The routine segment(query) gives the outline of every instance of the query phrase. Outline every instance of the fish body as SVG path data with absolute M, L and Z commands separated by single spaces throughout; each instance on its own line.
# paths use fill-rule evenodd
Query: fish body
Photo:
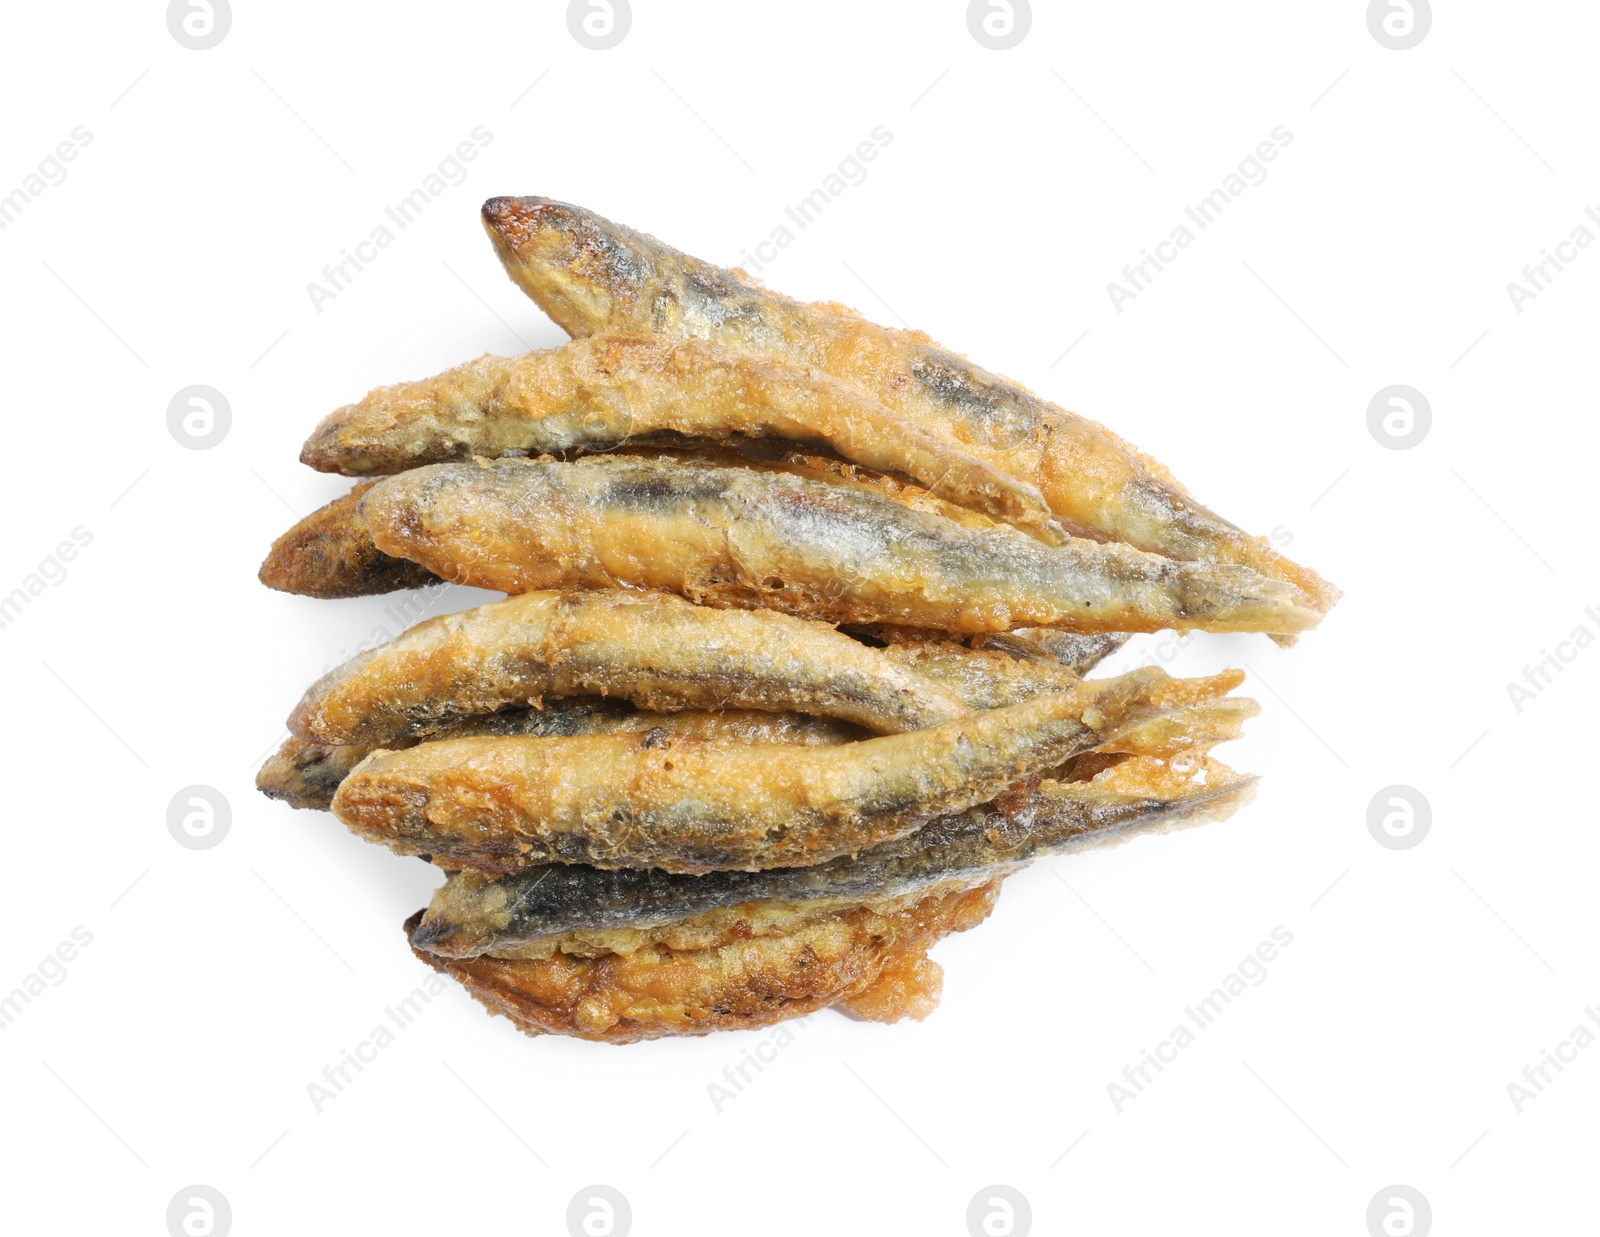
M 1057 626 L 1084 633 L 1190 629 L 1294 634 L 1320 621 L 1300 590 L 1242 567 L 1176 562 L 1128 548 L 1075 539 L 1063 546 L 1048 546 L 1005 525 L 976 528 L 891 500 L 868 486 L 829 483 L 781 469 L 738 466 L 691 457 L 611 455 L 572 461 L 510 459 L 427 466 L 382 481 L 362 498 L 360 512 L 379 551 L 411 560 L 446 578 L 510 593 L 559 588 L 633 587 L 674 592 L 713 606 L 773 609 L 829 622 L 884 623 L 965 633 L 1003 632 L 1017 626 Z
M 752 743 L 827 745 L 855 741 L 870 733 L 852 722 L 802 713 L 730 709 L 659 712 L 638 709 L 618 698 L 562 697 L 545 699 L 539 708 L 508 708 L 451 722 L 426 736 L 431 740 L 493 735 L 563 736 L 594 734 L 661 732 Z M 1002 707 L 1050 690 L 1065 690 L 1078 680 L 1068 670 L 1047 656 L 1013 657 L 990 645 L 976 649 L 921 633 L 884 649 L 884 655 L 902 661 L 973 709 Z M 1227 697 L 1180 708 L 1132 725 L 1100 748 L 1126 754 L 1169 756 L 1182 751 L 1206 752 L 1214 745 L 1238 737 L 1241 724 L 1258 711 L 1254 700 Z M 327 810 L 342 780 L 375 746 L 322 744 L 291 736 L 258 772 L 257 787 L 264 794 L 298 808 Z M 390 739 L 383 745 L 397 749 L 416 745 L 415 739 Z
M 694 876 L 644 869 L 607 870 L 584 865 L 544 865 L 497 879 L 473 872 L 455 873 L 438 891 L 412 936 L 413 947 L 448 956 L 548 957 L 553 952 L 625 952 L 659 943 L 700 945 L 765 924 L 780 925 L 847 905 L 874 904 L 921 893 L 936 885 L 973 887 L 1046 856 L 1125 839 L 1130 835 L 1227 815 L 1250 797 L 1255 781 L 1210 761 L 1203 781 L 1175 775 L 1152 760 L 1139 769 L 1121 769 L 1100 781 L 1045 783 L 1001 796 L 1000 801 L 936 819 L 910 835 L 823 864 L 755 872 L 726 871 Z
M 756 869 L 819 863 L 909 833 L 933 817 L 989 800 L 1022 778 L 1045 771 L 1146 717 L 1225 693 L 1239 676 L 1177 681 L 1154 667 L 922 730 L 834 746 L 758 745 L 656 734 L 539 738 L 469 738 L 427 743 L 402 751 L 375 750 L 342 781 L 332 805 L 335 815 L 356 833 L 403 854 L 428 854 L 439 866 L 503 874 L 548 861 L 697 873 L 729 868 Z
M 657 732 L 752 743 L 818 745 L 851 742 L 869 733 L 848 722 L 800 714 L 731 709 L 714 711 L 688 710 L 664 713 L 636 709 L 622 700 L 590 698 L 545 700 L 541 708 L 509 709 L 452 723 L 429 737 L 433 740 L 496 735 L 553 736 Z M 369 745 L 325 745 L 290 736 L 259 770 L 255 784 L 262 794 L 298 809 L 329 810 L 341 781 L 375 748 Z M 403 749 L 415 745 L 416 740 L 395 740 L 386 746 Z
M 806 304 L 767 290 L 736 271 L 717 267 L 579 207 L 537 197 L 500 197 L 484 203 L 483 222 L 507 274 L 574 338 L 616 329 L 643 330 L 709 340 L 728 347 L 777 353 L 852 383 L 913 423 L 1010 475 L 1037 485 L 1052 510 L 1074 534 L 1130 545 L 1175 559 L 1237 564 L 1298 585 L 1324 613 L 1337 599 L 1339 590 L 1198 503 L 1160 466 L 1099 424 L 1061 408 L 935 344 L 925 333 L 882 327 L 837 304 Z
M 559 348 L 511 357 L 486 356 L 433 378 L 376 389 L 359 402 L 336 410 L 317 427 L 302 449 L 301 461 L 319 470 L 357 476 L 386 475 L 424 464 L 482 456 L 491 458 L 605 450 L 667 434 L 714 441 L 753 436 L 824 445 L 849 461 L 911 477 L 957 504 L 975 507 L 1058 542 L 1062 535 L 1036 486 L 1014 479 L 909 422 L 850 384 L 774 355 L 733 351 L 706 340 L 625 332 L 594 335 Z
M 638 950 L 631 954 L 579 958 L 561 953 L 545 959 L 449 958 L 414 948 L 415 955 L 430 967 L 457 980 L 492 1013 L 503 1014 L 527 1034 L 559 1034 L 612 1043 L 767 1026 L 829 1006 L 841 1006 L 860 1017 L 882 1022 L 925 1017 L 938 1003 L 942 972 L 926 955 L 929 947 L 947 934 L 976 926 L 991 912 L 1001 884 L 998 879 L 976 888 L 934 893 L 884 913 L 865 907 L 840 910 L 796 925 L 793 930 L 727 942 L 708 948 Z M 405 924 L 409 937 L 421 914 Z
M 696 606 L 672 594 L 599 589 L 589 592 L 533 592 L 419 623 L 394 641 L 363 653 L 313 683 L 289 719 L 290 733 L 321 744 L 379 744 L 425 736 L 455 721 L 556 697 L 600 695 L 625 699 L 648 711 L 730 708 L 801 712 L 838 718 L 881 734 L 932 726 L 964 716 L 971 710 L 951 691 L 826 625 L 770 611 L 719 610 Z

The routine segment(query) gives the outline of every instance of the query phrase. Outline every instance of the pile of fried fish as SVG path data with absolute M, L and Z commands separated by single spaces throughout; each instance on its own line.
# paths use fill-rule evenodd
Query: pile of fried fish
M 1209 755 L 1257 712 L 1235 672 L 1185 680 L 1148 665 L 1111 678 L 1086 676 L 1132 634 L 1166 629 L 1264 633 L 1285 644 L 1320 621 L 1338 590 L 1194 501 L 1165 469 L 1112 434 L 912 332 L 878 326 L 839 304 L 803 304 L 580 208 L 540 198 L 494 198 L 482 218 L 508 274 L 573 340 L 516 358 L 487 356 L 430 379 L 377 389 L 322 421 L 301 452 L 313 469 L 367 479 L 281 536 L 260 571 L 263 583 L 290 593 L 335 599 L 452 582 L 506 593 L 506 600 L 425 621 L 313 683 L 289 718 L 290 737 L 259 773 L 259 789 L 296 807 L 329 810 L 356 835 L 437 865 L 449 877 L 405 928 L 415 955 L 524 1030 L 613 1042 L 761 1026 L 831 1005 L 878 1022 L 925 1016 L 937 1003 L 942 975 L 929 946 L 987 917 L 1005 877 L 1039 858 L 1231 814 L 1254 785 Z

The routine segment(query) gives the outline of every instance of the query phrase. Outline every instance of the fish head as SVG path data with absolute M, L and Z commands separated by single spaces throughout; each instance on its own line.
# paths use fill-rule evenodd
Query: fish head
M 507 274 L 560 326 L 574 337 L 584 337 L 602 329 L 649 329 L 657 267 L 648 239 L 582 208 L 540 197 L 494 197 L 483 203 L 482 220 Z

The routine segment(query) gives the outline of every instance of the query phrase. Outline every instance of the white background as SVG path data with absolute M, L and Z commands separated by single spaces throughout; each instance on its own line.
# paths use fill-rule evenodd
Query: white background
M 1518 712 L 1505 688 L 1600 605 L 1593 548 L 1595 251 L 1517 313 L 1505 286 L 1600 204 L 1593 126 L 1594 5 L 1443 4 L 1419 47 L 1392 52 L 1369 35 L 1362 3 L 1036 4 L 1031 33 L 1014 51 L 987 51 L 968 33 L 963 3 L 636 3 L 620 47 L 591 52 L 568 35 L 564 3 L 318 4 L 235 2 L 231 33 L 212 51 L 187 51 L 168 34 L 161 3 L 11 6 L 6 14 L 0 192 L 9 192 L 78 124 L 94 139 L 0 236 L 10 469 L 0 592 L 10 591 L 79 525 L 94 539 L 0 636 L 7 696 L 9 862 L 0 991 L 9 990 L 80 924 L 94 941 L 0 1036 L 8 1231 L 161 1234 L 174 1192 L 204 1182 L 228 1197 L 236 1234 L 460 1231 L 559 1234 L 578 1188 L 607 1182 L 630 1199 L 635 1233 L 963 1233 L 974 1192 L 1004 1182 L 1031 1200 L 1034 1232 L 1363 1234 L 1373 1194 L 1399 1182 L 1427 1196 L 1438 1234 L 1576 1231 L 1591 1220 L 1600 1050 L 1587 1050 L 1518 1114 L 1506 1088 L 1600 1003 L 1593 914 L 1593 648 Z M 1262 638 L 1197 637 L 1169 664 L 1184 673 L 1245 664 L 1264 712 L 1226 759 L 1265 778 L 1258 800 L 1229 822 L 1039 866 L 1011 880 L 990 923 L 940 944 L 944 1004 L 926 1023 L 883 1027 L 820 1013 L 719 1113 L 707 1088 L 772 1032 L 617 1047 L 521 1036 L 452 987 L 319 1114 L 305 1088 L 426 976 L 399 931 L 437 875 L 255 794 L 251 778 L 306 682 L 384 625 L 390 598 L 320 603 L 267 592 L 254 573 L 273 536 L 345 487 L 295 462 L 315 420 L 371 387 L 562 337 L 500 272 L 476 216 L 488 195 L 538 193 L 583 204 L 706 258 L 733 265 L 880 124 L 893 143 L 762 275 L 771 286 L 909 324 L 1128 436 L 1233 520 L 1279 539 L 1347 592 L 1323 627 L 1286 652 Z M 1294 135 L 1269 172 L 1120 314 L 1105 288 L 1280 124 Z M 1279 924 L 1295 939 L 1245 995 L 1119 1114 L 1106 1089 Z M 467 172 L 320 314 L 305 290 L 479 124 L 494 138 Z M 1387 450 L 1367 431 L 1367 402 L 1392 382 L 1426 393 L 1433 429 L 1414 450 Z M 1432 832 L 1413 850 L 1386 850 L 1367 831 L 1368 800 L 1398 782 L 1432 803 Z M 168 400 L 195 382 L 226 394 L 233 426 L 218 447 L 193 452 L 167 432 Z M 165 824 L 169 799 L 196 782 L 223 792 L 233 827 L 214 850 L 180 848 Z

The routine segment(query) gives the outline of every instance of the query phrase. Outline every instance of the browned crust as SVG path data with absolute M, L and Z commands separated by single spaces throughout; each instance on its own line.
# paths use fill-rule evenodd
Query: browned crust
M 317 598 L 332 599 L 378 594 L 437 583 L 439 578 L 423 566 L 380 552 L 359 513 L 359 500 L 377 482 L 366 482 L 304 518 L 275 540 L 257 575 L 263 584 L 278 591 Z
M 996 880 L 974 889 L 930 896 L 887 916 L 862 907 L 812 920 L 792 934 L 755 937 L 710 949 L 679 951 L 658 947 L 630 954 L 583 958 L 560 954 L 544 960 L 446 959 L 413 948 L 417 958 L 461 983 L 481 1003 L 529 1034 L 561 1034 L 599 1042 L 626 1043 L 669 1036 L 763 1027 L 840 1003 L 859 1017 L 885 1022 L 924 1017 L 937 1003 L 938 971 L 925 952 L 944 935 L 976 926 L 991 912 L 1002 882 Z M 419 911 L 405 925 L 408 940 L 424 912 Z

